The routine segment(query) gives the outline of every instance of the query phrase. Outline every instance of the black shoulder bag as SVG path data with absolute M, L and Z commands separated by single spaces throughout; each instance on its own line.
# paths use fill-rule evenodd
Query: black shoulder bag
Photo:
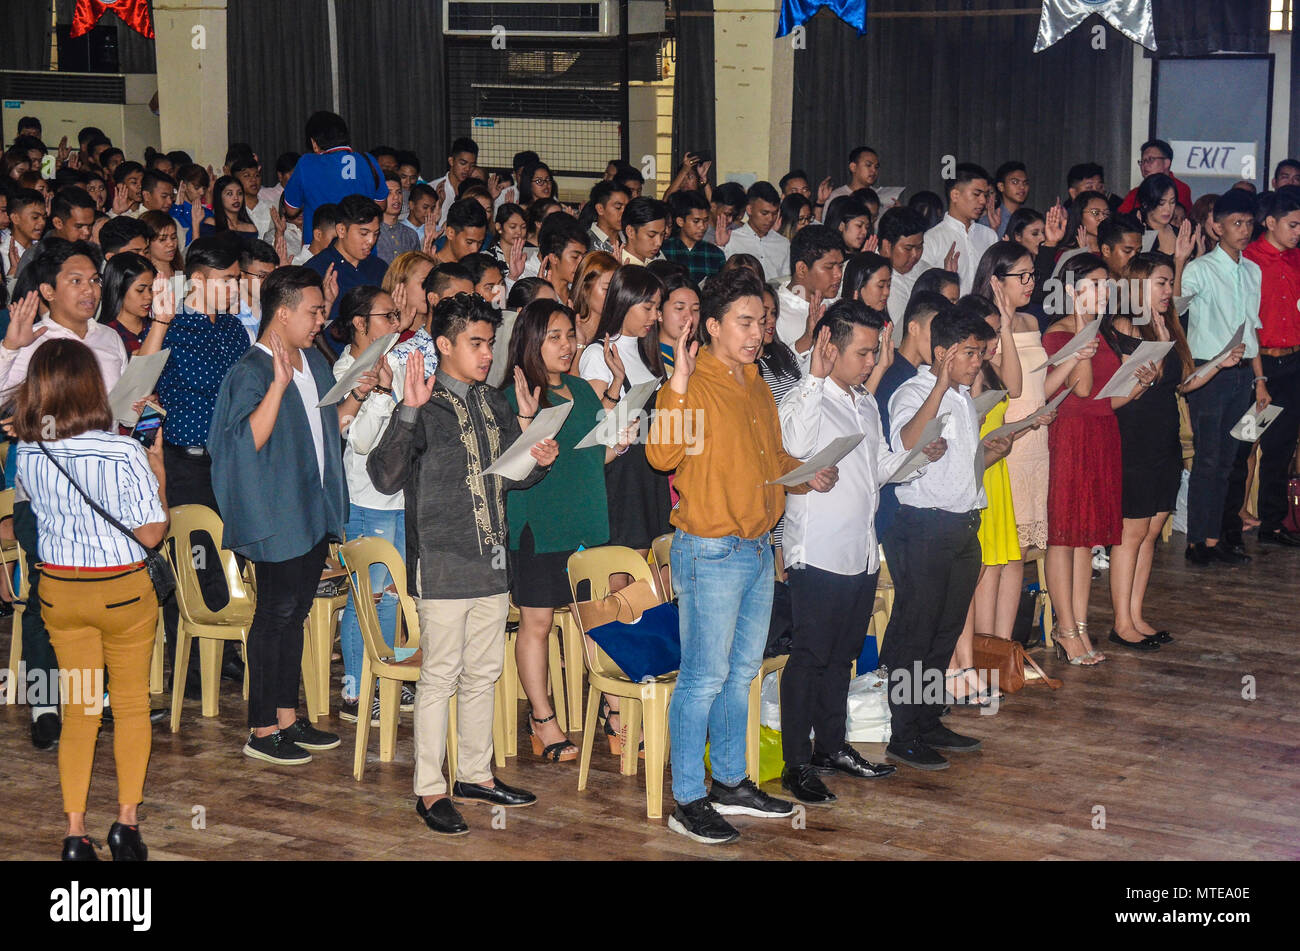
M 177 584 L 175 574 L 167 559 L 159 552 L 145 547 L 145 567 L 152 582 L 160 605 L 172 596 Z M 43 443 L 36 443 L 50 461 L 67 479 L 76 491 L 82 496 L 93 511 L 124 535 L 140 544 L 134 533 L 92 499 L 50 453 Z

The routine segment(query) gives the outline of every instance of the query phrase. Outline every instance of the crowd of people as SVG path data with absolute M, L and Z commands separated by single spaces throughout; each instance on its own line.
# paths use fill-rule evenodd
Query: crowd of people
M 120 810 L 107 839 L 115 860 L 146 858 L 137 816 L 150 749 L 149 668 L 159 607 L 173 637 L 177 610 L 153 553 L 166 536 L 171 505 L 203 505 L 220 514 L 224 534 L 194 547 L 204 601 L 215 611 L 229 598 L 216 548 L 232 550 L 255 580 L 257 604 L 247 639 L 248 758 L 289 767 L 342 742 L 298 713 L 303 628 L 333 542 L 369 536 L 389 540 L 407 564 L 407 593 L 375 565 L 376 605 L 349 604 L 340 623 L 339 718 L 378 717 L 378 697 L 362 695 L 361 612 L 375 611 L 391 647 L 400 626 L 399 593 L 416 599 L 420 678 L 400 699 L 414 715 L 416 813 L 437 834 L 468 832 L 457 801 L 526 807 L 537 797 L 492 776 L 493 688 L 503 671 L 509 606 L 520 612 L 515 652 L 535 755 L 555 764 L 578 757 L 548 693 L 548 642 L 557 611 L 575 600 L 565 568 L 573 552 L 612 544 L 646 554 L 667 533 L 681 657 L 669 710 L 674 831 L 709 844 L 738 838 L 726 816 L 787 817 L 796 808 L 746 777 L 747 700 L 774 626 L 774 595 L 787 584 L 793 633 L 780 690 L 785 790 L 801 804 L 834 802 L 824 776 L 883 779 L 899 766 L 933 771 L 982 744 L 944 725 L 952 706 L 995 706 L 1000 688 L 972 659 L 975 632 L 1011 639 L 1024 587 L 1024 560 L 1043 550 L 1056 655 L 1071 666 L 1094 667 L 1116 652 L 1154 653 L 1176 640 L 1146 608 L 1156 544 L 1186 482 L 1187 560 L 1197 568 L 1244 566 L 1246 483 L 1258 482 L 1258 542 L 1296 548 L 1285 491 L 1300 428 L 1300 161 L 1283 160 L 1263 195 L 1249 183 L 1193 200 L 1160 139 L 1142 146 L 1140 185 L 1121 200 L 1093 162 L 1070 167 L 1061 199 L 1043 211 L 1028 207 L 1029 168 L 958 163 L 939 187 L 882 200 L 876 184 L 888 157 L 867 146 L 851 151 L 844 185 L 794 169 L 774 183 L 713 183 L 709 163 L 690 153 L 659 198 L 635 166 L 616 159 L 585 195 L 564 195 L 541 156 L 521 151 L 507 170 L 483 168 L 473 139 L 453 140 L 442 169 L 395 147 L 354 148 L 342 117 L 321 111 L 306 121 L 304 153 L 276 157 L 272 174 L 249 144 L 232 144 L 219 174 L 180 151 L 129 158 L 94 127 L 51 151 L 30 118 L 0 160 L 0 393 L 13 450 L 4 477 L 16 493 L 12 530 L 29 566 L 20 638 L 27 671 L 107 670 L 107 696 L 33 699 L 32 743 L 58 751 L 69 859 L 95 859 L 84 815 L 98 726 L 112 712 Z M 868 761 L 845 740 L 846 698 L 886 567 L 895 594 L 879 660 L 889 676 L 890 764 Z M 519 479 L 488 470 L 546 408 L 572 404 L 560 431 L 530 446 L 532 465 Z M 108 398 L 130 362 L 168 351 L 155 391 L 126 410 Z M 580 440 L 639 385 L 641 425 L 581 449 Z M 1088 626 L 1095 557 L 1107 551 L 1113 620 L 1100 638 Z M 602 698 L 597 721 L 614 754 L 628 741 L 616 696 Z M 321 400 L 375 343 L 397 338 L 336 403 Z M 1229 435 L 1244 413 L 1283 406 L 1258 443 Z M 147 408 L 166 415 L 156 439 L 132 438 L 135 417 Z M 457 702 L 457 774 L 444 775 L 451 700 Z M 1195 450 L 1186 480 L 1179 405 L 1184 399 Z M 238 657 L 226 657 L 223 673 L 243 677 Z M 793 486 L 778 481 L 817 457 Z

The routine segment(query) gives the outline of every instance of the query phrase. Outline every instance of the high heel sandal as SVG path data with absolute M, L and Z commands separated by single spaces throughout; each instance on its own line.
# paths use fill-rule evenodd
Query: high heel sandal
M 949 687 L 946 691 L 944 702 L 951 705 L 974 706 L 982 708 L 990 706 L 992 697 L 986 693 L 979 693 L 971 694 L 969 686 L 966 686 L 966 693 L 959 697 Z M 975 670 L 972 666 L 945 673 L 944 677 L 945 681 L 954 680 L 964 680 L 967 673 Z
M 598 712 L 598 719 L 604 722 L 604 732 L 607 738 L 611 755 L 618 756 L 622 755 L 625 736 L 625 730 L 615 731 L 609 723 L 609 716 L 619 715 L 619 711 L 612 710 L 606 697 L 602 693 L 600 706 Z M 639 755 L 644 759 L 644 741 L 639 746 Z
M 1095 663 L 1099 663 L 1106 660 L 1106 655 L 1094 647 L 1089 649 L 1086 655 L 1091 658 L 1095 658 Z M 1087 638 L 1089 634 L 1088 630 L 1087 622 L 1077 622 L 1076 626 L 1076 630 L 1079 635 Z M 1090 637 L 1088 642 L 1091 643 Z
M 1063 641 L 1081 639 L 1076 629 L 1062 629 L 1058 627 L 1053 634 L 1053 641 L 1058 659 L 1063 660 L 1074 666 L 1095 666 L 1099 661 L 1094 660 L 1091 653 L 1083 653 L 1075 657 L 1070 657 L 1063 645 Z
M 528 717 L 528 729 L 534 754 L 543 759 L 553 762 L 562 762 L 575 760 L 578 755 L 578 748 L 567 739 L 544 746 L 542 740 L 534 730 L 534 724 L 538 725 L 552 721 L 556 719 L 555 713 L 545 718 L 535 718 L 530 709 Z

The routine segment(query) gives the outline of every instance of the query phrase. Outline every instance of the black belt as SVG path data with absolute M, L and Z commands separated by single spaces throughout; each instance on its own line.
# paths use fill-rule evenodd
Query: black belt
M 168 443 L 164 443 L 164 447 L 195 458 L 209 458 L 209 454 L 205 446 L 184 446 Z

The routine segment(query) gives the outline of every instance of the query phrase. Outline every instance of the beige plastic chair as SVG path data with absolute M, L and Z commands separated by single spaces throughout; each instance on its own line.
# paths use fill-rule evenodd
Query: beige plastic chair
M 518 755 L 518 702 L 526 696 L 518 671 L 515 653 L 518 631 L 512 631 L 507 627 L 503 674 L 497 685 L 496 696 L 497 707 L 494 725 L 494 749 L 497 766 L 505 766 L 505 757 Z M 549 691 L 560 731 L 568 733 L 571 719 L 568 715 L 565 681 L 569 666 L 577 666 L 579 671 L 579 691 L 581 687 L 581 661 L 576 659 L 573 665 L 563 664 L 561 656 L 561 643 L 567 623 L 568 609 L 557 609 L 555 619 L 548 640 L 548 669 Z M 511 598 L 507 621 L 507 625 L 519 625 L 521 613 Z M 576 647 L 574 654 L 569 654 L 566 645 L 566 655 L 577 657 L 581 649 Z
M 15 703 L 22 657 L 22 621 L 29 592 L 28 569 L 24 552 L 18 546 L 12 556 L 18 565 L 20 577 L 19 590 L 15 593 L 14 612 L 11 622 L 11 641 L 8 665 L 5 702 L 11 704 Z M 5 560 L 6 571 L 8 563 L 4 557 L 0 555 L 0 560 Z M 12 499 L 12 490 L 8 491 Z
M 584 791 L 587 787 L 601 692 L 619 697 L 621 717 L 626 733 L 620 771 L 625 775 L 636 775 L 642 720 L 644 724 L 647 818 L 662 817 L 663 774 L 668 747 L 667 713 L 676 674 L 670 674 L 648 683 L 632 682 L 596 643 L 583 636 L 583 650 L 589 681 L 579 768 L 578 791 Z M 619 546 L 605 546 L 576 552 L 568 559 L 568 575 L 574 601 L 602 599 L 610 594 L 609 578 L 612 574 L 627 573 L 634 581 L 643 580 L 653 585 L 652 571 L 647 561 L 631 549 Z M 572 621 L 582 634 L 581 620 L 575 611 Z
M 748 699 L 746 738 L 746 774 L 756 785 L 759 781 L 761 693 L 761 687 L 768 674 L 776 672 L 779 687 L 781 673 L 789 660 L 789 654 L 763 659 L 758 675 L 751 682 Z
M 345 543 L 338 554 L 346 567 L 348 584 L 353 597 L 364 646 L 359 691 L 358 715 L 353 770 L 354 779 L 361 781 L 364 775 L 371 722 L 368 698 L 373 697 L 378 679 L 380 705 L 379 756 L 380 762 L 391 762 L 394 756 L 400 704 L 401 684 L 418 682 L 421 669 L 419 653 L 400 663 L 384 640 L 370 577 L 371 565 L 383 565 L 391 577 L 399 597 L 399 631 L 404 631 L 406 637 L 400 642 L 395 635 L 395 645 L 418 648 L 420 636 L 418 616 L 413 598 L 408 594 L 405 564 L 394 546 L 384 538 L 362 537 Z M 453 694 L 448 711 L 447 765 L 449 785 L 455 781 L 457 748 L 457 704 Z
M 340 613 L 346 606 L 348 597 L 346 591 L 338 595 L 314 598 L 304 625 L 302 665 L 304 693 L 309 721 L 315 723 L 329 714 L 330 665 L 335 637 L 338 630 Z M 341 568 L 326 568 L 321 579 L 340 577 L 343 573 Z
M 663 602 L 671 602 L 674 598 L 671 581 L 670 551 L 674 533 L 667 533 L 656 538 L 652 542 L 649 561 L 654 570 L 654 582 Z
M 219 547 L 223 536 L 223 524 L 218 514 L 203 505 L 179 505 L 170 510 L 171 522 L 164 546 L 177 577 L 176 597 L 179 613 L 174 663 L 170 731 L 179 732 L 191 644 L 196 637 L 199 641 L 203 717 L 218 717 L 221 659 L 225 640 L 239 641 L 245 664 L 243 698 L 248 699 L 247 639 L 254 612 L 254 595 L 246 585 L 233 552 Z M 214 541 L 230 599 L 220 611 L 212 611 L 204 601 L 193 556 L 193 535 L 205 531 Z
M 1022 550 L 1023 559 L 1026 564 L 1032 562 L 1036 564 L 1039 591 L 1036 597 L 1036 603 L 1032 624 L 1038 624 L 1041 620 L 1047 647 L 1052 647 L 1053 613 L 1052 601 L 1047 587 L 1045 560 L 1045 551 L 1034 545 Z

